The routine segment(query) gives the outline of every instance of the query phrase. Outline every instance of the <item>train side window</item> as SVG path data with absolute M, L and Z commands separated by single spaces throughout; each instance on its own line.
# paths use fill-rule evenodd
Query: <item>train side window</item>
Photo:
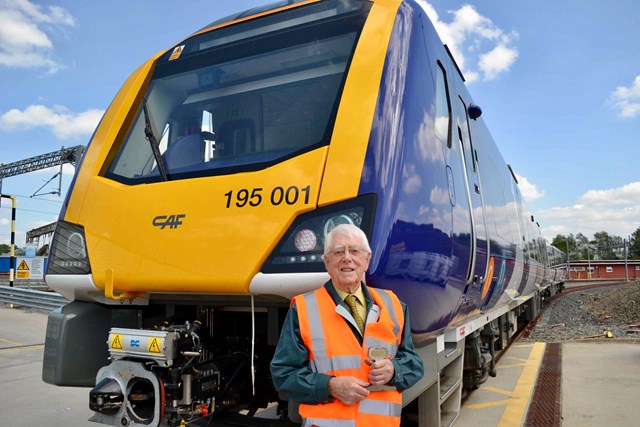
M 441 63 L 438 60 L 438 65 L 436 69 L 436 100 L 435 123 L 435 135 L 440 141 L 447 144 L 447 147 L 451 148 L 450 126 L 451 116 L 451 106 L 446 78 L 446 73 Z

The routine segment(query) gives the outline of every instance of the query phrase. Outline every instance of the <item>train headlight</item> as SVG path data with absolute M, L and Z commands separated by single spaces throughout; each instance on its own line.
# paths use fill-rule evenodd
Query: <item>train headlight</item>
M 55 231 L 50 251 L 47 269 L 47 274 L 89 274 L 91 270 L 86 245 L 86 240 L 84 230 L 81 226 L 63 221 L 58 221 Z
M 340 224 L 353 224 L 361 228 L 370 237 L 373 224 L 373 218 L 376 202 L 376 195 L 366 195 L 351 200 L 320 208 L 299 216 L 285 234 L 263 266 L 262 272 L 267 273 L 300 272 L 314 272 L 325 271 L 323 260 L 324 239 L 327 233 Z
M 313 250 L 316 246 L 317 242 L 317 238 L 315 233 L 311 230 L 307 229 L 301 229 L 296 235 L 294 240 L 296 248 L 301 252 L 307 252 Z

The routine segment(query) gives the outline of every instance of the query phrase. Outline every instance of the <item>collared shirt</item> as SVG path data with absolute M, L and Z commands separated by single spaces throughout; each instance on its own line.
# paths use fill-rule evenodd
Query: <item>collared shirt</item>
M 357 290 L 353 294 L 356 298 L 357 303 L 356 304 L 356 308 L 358 313 L 363 321 L 366 319 L 367 312 L 366 301 L 365 296 L 363 290 L 363 286 L 359 286 Z M 332 284 L 335 290 L 342 301 L 344 301 L 347 296 L 351 294 L 343 290 Z
M 332 376 L 312 371 L 309 366 L 309 353 L 300 336 L 300 330 L 295 303 L 289 310 L 285 319 L 278 344 L 271 363 L 271 373 L 276 390 L 286 394 L 286 399 L 304 403 L 314 404 L 327 402 L 331 400 L 328 391 L 328 382 Z M 424 369 L 422 360 L 415 351 L 410 330 L 409 314 L 406 305 L 402 304 L 405 321 L 402 333 L 402 340 L 395 357 L 391 360 L 394 366 L 395 373 L 389 384 L 394 385 L 401 391 L 410 387 L 423 377 Z M 325 287 L 336 303 L 345 305 L 330 280 Z M 373 299 L 365 286 L 361 286 L 368 310 L 373 303 Z M 352 327 L 353 333 L 362 345 L 362 335 Z

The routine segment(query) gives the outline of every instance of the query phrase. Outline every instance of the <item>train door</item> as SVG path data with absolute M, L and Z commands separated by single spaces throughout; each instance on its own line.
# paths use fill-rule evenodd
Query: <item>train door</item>
M 489 259 L 489 241 L 487 237 L 487 230 L 485 209 L 480 178 L 477 152 L 474 148 L 470 130 L 467 106 L 461 97 L 457 98 L 455 138 L 457 137 L 466 172 L 467 184 L 469 197 L 471 221 L 473 227 L 472 238 L 472 247 L 474 251 L 467 281 L 467 286 L 481 285 L 484 281 Z
M 525 288 L 529 278 L 530 266 L 530 257 L 527 248 L 527 224 L 525 220 L 525 215 L 523 211 L 522 200 L 514 175 L 514 182 L 513 187 L 514 197 L 516 201 L 515 206 L 517 213 L 518 232 L 516 250 L 516 265 L 522 267 L 522 273 L 520 276 L 520 283 L 514 282 L 514 287 L 520 295 Z M 517 274 L 513 276 L 517 279 Z
M 436 108 L 435 129 L 436 137 L 446 143 L 445 153 L 449 200 L 452 206 L 451 217 L 452 221 L 451 232 L 452 257 L 454 264 L 449 276 L 449 284 L 459 289 L 461 293 L 465 290 L 472 272 L 471 268 L 475 251 L 474 243 L 475 239 L 467 181 L 463 157 L 457 135 L 453 132 L 455 128 L 455 107 L 450 96 L 446 69 L 439 60 L 436 69 Z

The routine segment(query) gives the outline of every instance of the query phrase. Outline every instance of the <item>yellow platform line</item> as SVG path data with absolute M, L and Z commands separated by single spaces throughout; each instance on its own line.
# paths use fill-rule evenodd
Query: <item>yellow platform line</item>
M 40 345 L 26 346 L 22 346 L 10 348 L 0 348 L 0 354 L 4 354 L 13 352 L 17 352 L 33 350 L 41 350 L 44 348 L 44 344 L 38 344 Z
M 511 347 L 518 348 L 523 348 L 532 347 L 537 343 L 528 343 L 524 344 L 524 343 L 522 344 L 515 344 Z
M 546 345 L 545 343 L 534 343 L 533 348 L 515 387 L 510 398 L 500 421 L 498 427 L 517 427 L 521 426 L 525 413 L 526 409 L 531 398 Z
M 491 392 L 503 395 L 510 397 L 513 395 L 513 392 L 499 388 L 491 386 L 485 386 L 481 388 L 483 389 L 482 390 Z
M 505 399 L 503 400 L 486 402 L 482 403 L 465 405 L 464 404 L 465 408 L 474 409 L 481 409 L 498 406 L 504 406 L 508 404 L 509 403 L 509 399 Z
M 8 343 L 15 346 L 19 346 L 22 345 L 22 344 L 12 341 L 2 338 L 0 338 L 0 342 L 3 342 Z
M 526 363 L 519 363 L 515 364 L 501 364 L 498 366 L 497 367 L 498 369 L 509 368 L 519 367 L 523 367 L 527 365 Z

